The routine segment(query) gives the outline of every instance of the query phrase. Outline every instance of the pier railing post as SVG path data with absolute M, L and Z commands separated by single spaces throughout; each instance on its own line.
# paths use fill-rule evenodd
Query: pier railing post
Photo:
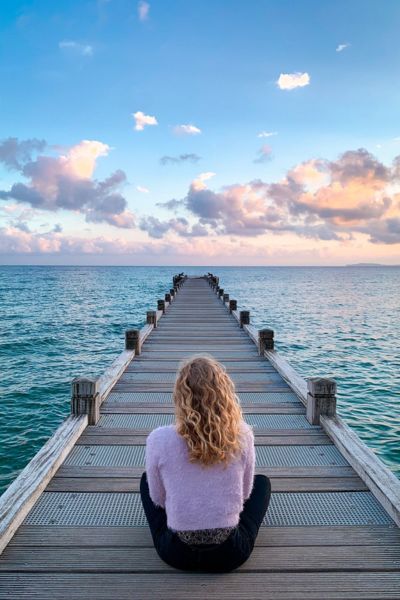
M 265 350 L 274 350 L 274 330 L 267 328 L 259 330 L 259 337 L 258 341 L 259 351 L 259 355 L 263 355 Z
M 229 295 L 228 293 L 224 293 L 223 296 L 223 300 L 224 304 L 228 302 L 229 302 Z
M 125 350 L 135 350 L 135 354 L 140 355 L 141 351 L 140 334 L 140 330 L 134 329 L 125 331 Z
M 239 319 L 240 327 L 241 328 L 243 328 L 243 325 L 249 325 L 250 323 L 250 312 L 245 310 L 241 310 L 239 314 L 240 320 Z
M 165 302 L 171 303 L 171 295 L 170 293 L 166 293 L 165 296 Z
M 157 309 L 160 310 L 165 314 L 166 309 L 165 304 L 165 300 L 160 299 L 160 300 L 157 301 Z
M 219 288 L 218 293 L 219 298 L 223 298 L 224 290 L 223 288 Z
M 229 302 L 229 313 L 231 314 L 232 312 L 237 310 L 237 300 L 233 299 L 230 299 Z
M 155 329 L 157 326 L 157 314 L 155 310 L 148 310 L 146 314 L 146 320 L 147 324 L 151 324 Z
M 96 425 L 100 417 L 100 397 L 98 391 L 98 387 L 97 380 L 92 378 L 74 378 L 72 382 L 71 414 L 77 416 L 88 414 L 88 425 Z
M 307 398 L 306 417 L 310 424 L 315 425 L 320 424 L 320 416 L 322 415 L 330 417 L 334 417 L 336 414 L 336 383 L 333 379 L 323 378 L 309 378 L 307 382 L 308 391 Z
M 176 289 L 172 288 L 170 290 L 170 295 L 173 300 L 175 296 L 175 290 Z

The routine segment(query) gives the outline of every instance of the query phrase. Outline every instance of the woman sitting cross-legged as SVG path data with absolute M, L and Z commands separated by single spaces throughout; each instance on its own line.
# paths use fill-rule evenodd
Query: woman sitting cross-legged
M 146 440 L 146 469 L 140 481 L 141 498 L 157 553 L 168 564 L 178 569 L 214 572 L 228 572 L 238 567 L 246 561 L 252 552 L 259 529 L 267 510 L 271 492 L 269 479 L 263 475 L 254 476 L 255 462 L 254 436 L 251 427 L 244 421 L 233 383 L 222 365 L 209 356 L 193 356 L 180 366 L 173 394 L 176 424 L 155 428 Z

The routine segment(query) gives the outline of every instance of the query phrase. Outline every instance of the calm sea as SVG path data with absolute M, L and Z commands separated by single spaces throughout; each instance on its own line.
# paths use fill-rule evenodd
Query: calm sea
M 399 319 L 400 269 L 375 267 L 324 268 L 130 267 L 0 267 L 0 353 L 1 363 L 0 396 L 0 491 L 5 489 L 69 413 L 70 381 L 77 375 L 97 376 L 123 350 L 125 329 L 144 325 L 146 310 L 155 308 L 156 300 L 170 289 L 172 275 L 182 270 L 189 274 L 202 274 L 211 271 L 220 276 L 220 285 L 238 301 L 238 308 L 251 310 L 251 322 L 257 326 L 271 326 L 275 331 L 276 347 L 304 377 L 315 376 L 335 377 L 338 384 L 338 409 L 341 416 L 399 477 L 400 475 L 400 361 L 399 353 L 400 323 Z

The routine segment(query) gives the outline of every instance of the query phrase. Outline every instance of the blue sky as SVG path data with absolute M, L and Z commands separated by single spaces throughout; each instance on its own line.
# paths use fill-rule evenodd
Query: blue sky
M 400 212 L 394 171 L 380 175 L 400 153 L 400 2 L 257 0 L 245 3 L 234 0 L 152 1 L 139 3 L 126 0 L 75 1 L 3 1 L 0 8 L 0 140 L 47 140 L 45 149 L 33 149 L 27 161 L 36 165 L 23 171 L 0 163 L 0 260 L 3 262 L 90 262 L 92 260 L 127 264 L 182 262 L 183 257 L 196 264 L 232 262 L 232 253 L 242 252 L 244 264 L 341 264 L 353 259 L 399 263 Z M 33 203 L 9 192 L 18 181 L 45 195 L 54 193 L 42 180 L 48 173 L 41 172 L 40 185 L 25 174 L 36 169 L 39 156 L 51 156 L 56 161 L 86 140 L 107 145 L 85 174 L 68 171 L 68 177 L 104 181 L 117 170 L 126 174 L 117 192 L 125 198 L 124 211 L 134 216 L 127 227 L 113 224 L 88 209 L 81 194 L 71 210 L 63 199 Z M 300 164 L 313 165 L 314 171 L 296 184 L 303 186 L 302 195 L 285 196 L 285 213 L 270 184 L 292 181 L 290 173 Z M 306 85 L 283 90 L 277 83 L 281 74 L 308 78 Z M 133 113 L 141 112 L 158 123 L 135 131 Z M 174 211 L 157 205 L 177 198 L 182 203 Z M 176 127 L 195 126 L 200 132 L 178 134 Z M 350 182 L 345 172 L 349 164 L 360 170 Z M 341 186 L 342 200 L 333 189 L 336 176 Z M 92 248 L 82 246 L 82 238 L 98 241 Z M 200 173 L 215 174 L 193 186 Z M 252 182 L 263 181 L 263 193 Z M 161 164 L 162 156 L 176 160 Z M 390 197 L 392 203 L 382 206 L 383 199 Z M 369 154 L 355 154 L 361 147 Z M 258 137 L 261 132 L 275 135 Z

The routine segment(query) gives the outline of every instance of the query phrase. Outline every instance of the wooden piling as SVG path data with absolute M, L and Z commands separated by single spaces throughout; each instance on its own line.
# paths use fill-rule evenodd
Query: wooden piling
M 307 385 L 308 389 L 306 413 L 307 419 L 312 425 L 320 425 L 320 415 L 331 417 L 336 416 L 336 383 L 334 380 L 325 378 L 309 378 L 307 381 Z
M 72 384 L 71 409 L 71 414 L 75 416 L 88 415 L 88 425 L 96 425 L 100 416 L 100 397 L 99 397 L 97 380 L 92 378 L 77 377 L 73 379 Z

